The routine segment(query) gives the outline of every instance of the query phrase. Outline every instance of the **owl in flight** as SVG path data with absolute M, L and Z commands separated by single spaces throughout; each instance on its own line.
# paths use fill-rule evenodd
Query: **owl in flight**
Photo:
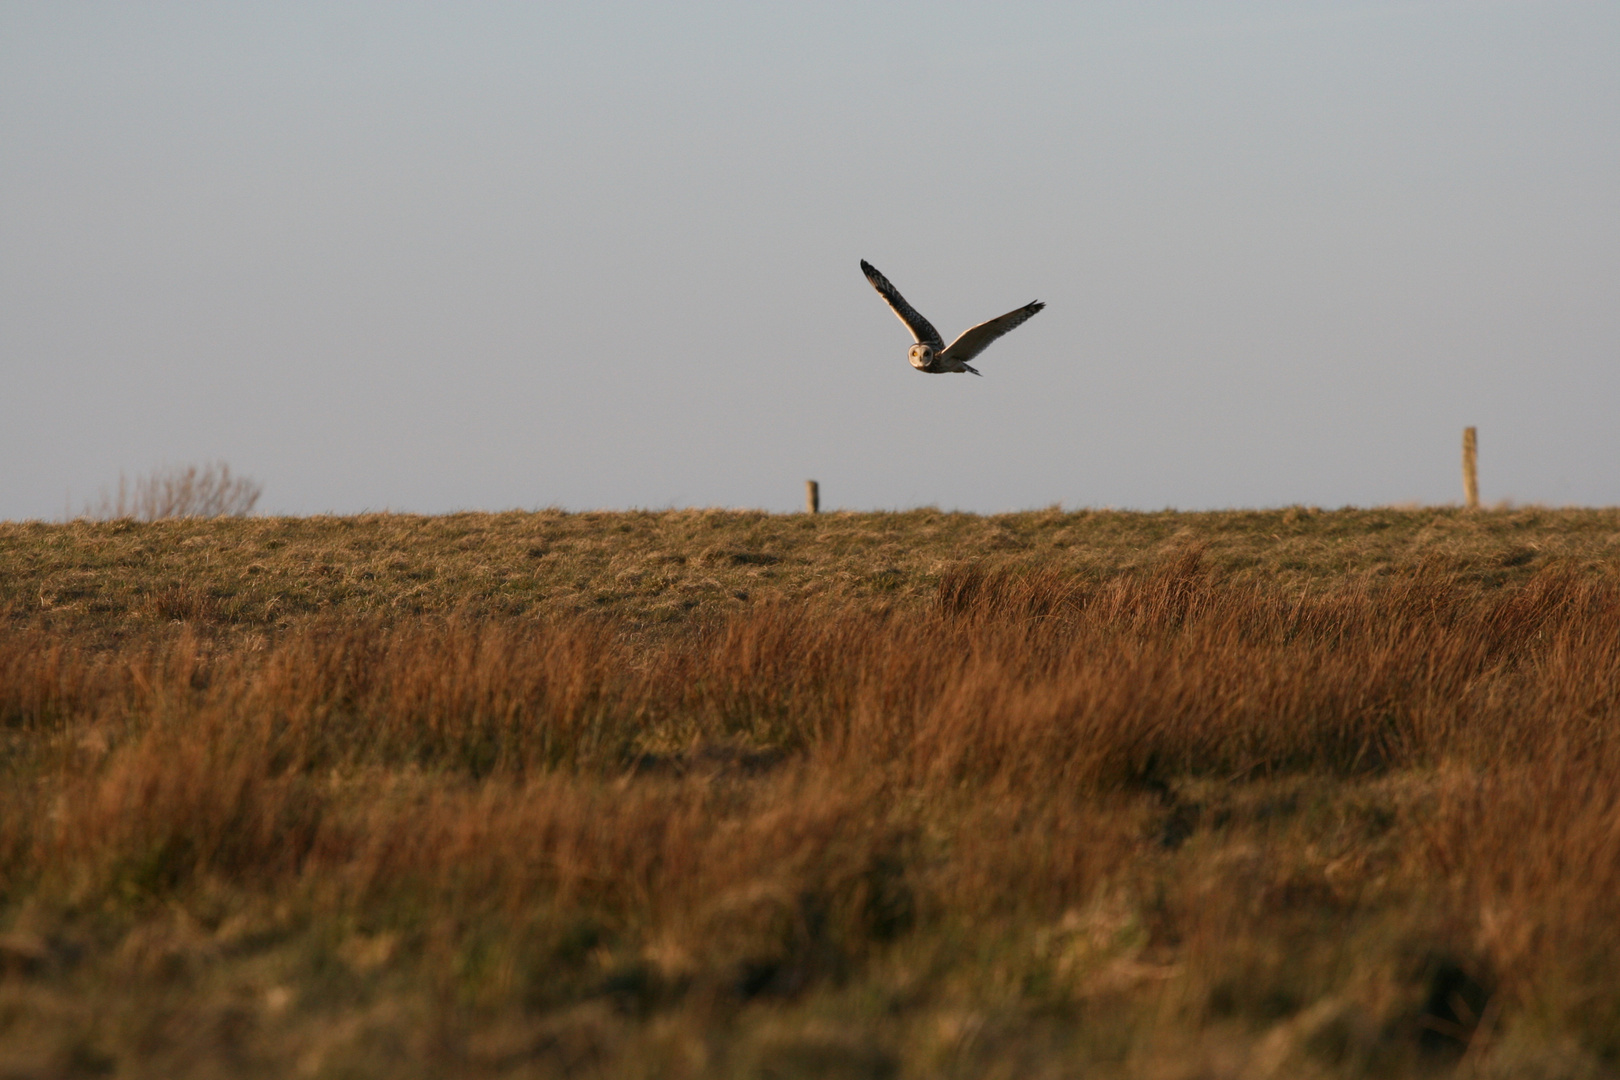
M 916 343 L 910 348 L 909 359 L 912 366 L 923 373 L 980 373 L 966 362 L 975 358 L 995 340 L 1017 327 L 1045 307 L 1044 302 L 1036 301 L 964 331 L 947 349 L 937 330 L 907 302 L 894 286 L 872 265 L 862 259 L 860 266 L 866 277 L 912 334 Z

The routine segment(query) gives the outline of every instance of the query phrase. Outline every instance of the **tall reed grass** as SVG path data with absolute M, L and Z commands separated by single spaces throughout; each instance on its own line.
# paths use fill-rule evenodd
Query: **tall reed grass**
M 357 982 L 359 996 L 425 993 L 463 1019 L 446 1038 L 468 1054 L 472 1029 L 496 1016 L 540 1018 L 605 1000 L 661 1069 L 671 1030 L 708 1040 L 765 1001 L 784 1009 L 865 986 L 897 1017 L 1001 1013 L 1009 1029 L 983 1046 L 1022 1047 L 1040 1030 L 1054 1061 L 1146 1061 L 1196 1051 L 1191 1032 L 1222 1032 L 1250 1057 L 1348 1076 L 1511 1058 L 1528 1045 L 1571 1045 L 1585 1068 L 1620 1055 L 1620 736 L 1620 580 L 1550 567 L 1517 588 L 1461 586 L 1438 571 L 1324 583 L 1302 594 L 1213 580 L 1191 546 L 1151 569 L 1102 577 L 964 567 L 942 574 L 934 602 L 916 607 L 842 601 L 766 604 L 659 638 L 592 616 L 508 620 L 455 615 L 318 619 L 266 641 L 211 638 L 190 625 L 114 647 L 25 629 L 0 639 L 0 720 L 9 748 L 0 800 L 0 898 L 70 937 L 79 912 L 119 912 L 113 927 L 224 895 L 211 935 L 235 941 L 231 912 L 270 911 L 267 943 L 300 931 L 331 942 L 345 972 L 394 972 L 395 983 Z M 869 1022 L 871 1072 L 982 1059 L 897 1021 Z M 1137 1034 L 1119 1044 L 1085 1026 L 1094 1014 Z M 638 1061 L 592 1042 L 599 1067 Z M 536 1049 L 522 1067 L 568 1071 Z M 1060 1038 L 1040 1015 L 1076 1017 Z

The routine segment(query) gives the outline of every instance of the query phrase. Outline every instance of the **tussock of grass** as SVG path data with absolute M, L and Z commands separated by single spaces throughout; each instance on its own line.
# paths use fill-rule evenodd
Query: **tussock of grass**
M 990 521 L 919 512 L 864 520 L 636 515 L 565 518 L 274 523 L 212 523 L 209 530 L 10 527 L 9 627 L 0 638 L 0 1072 L 50 1074 L 677 1075 L 1407 1075 L 1455 1065 L 1501 1074 L 1597 1075 L 1620 1058 L 1620 807 L 1613 778 L 1620 763 L 1620 587 L 1603 516 L 1570 516 L 1568 536 L 1492 514 L 1446 520 L 1464 539 L 1387 551 L 1329 515 L 1271 515 L 1262 527 L 1314 528 L 1309 574 L 1258 570 L 1248 518 L 1115 516 L 1037 515 Z M 210 597 L 284 529 L 323 581 L 387 559 L 396 526 L 435 537 L 434 575 L 336 595 L 290 616 L 238 618 L 225 598 L 163 612 L 97 602 L 179 590 Z M 704 601 L 661 621 L 644 600 L 540 602 L 516 611 L 454 585 L 576 542 L 558 581 L 622 559 L 754 582 L 748 601 Z M 988 531 L 1085 544 L 1084 560 L 1019 547 L 1016 558 L 956 556 Z M 86 569 L 86 594 L 63 600 L 62 568 L 130 558 L 129 543 L 147 560 L 119 579 Z M 885 544 L 915 533 L 909 563 Z

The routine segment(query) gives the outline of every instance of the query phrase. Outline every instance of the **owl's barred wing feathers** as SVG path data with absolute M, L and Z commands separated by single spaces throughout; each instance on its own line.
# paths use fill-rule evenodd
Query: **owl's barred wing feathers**
M 860 263 L 863 273 L 911 333 L 917 343 L 929 345 L 936 350 L 943 350 L 944 344 L 939 332 L 908 303 L 895 287 L 874 267 L 863 259 Z M 1004 329 L 998 331 L 985 340 L 985 345 L 1017 323 L 1013 323 Z M 968 335 L 981 328 L 975 327 Z M 980 345 L 974 354 L 985 346 Z
M 975 326 L 962 333 L 941 355 L 941 361 L 971 361 L 997 339 L 1019 326 L 1045 307 L 1044 302 L 1036 301 L 1015 310 Z

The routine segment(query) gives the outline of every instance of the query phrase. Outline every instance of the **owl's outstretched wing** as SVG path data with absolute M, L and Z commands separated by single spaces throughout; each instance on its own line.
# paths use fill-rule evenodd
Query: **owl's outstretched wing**
M 907 302 L 895 287 L 874 267 L 863 259 L 860 263 L 863 273 L 911 333 L 917 343 L 931 345 L 936 351 L 944 348 L 943 340 L 937 330 Z
M 997 339 L 1019 326 L 1045 307 L 1044 302 L 1036 301 L 1020 308 L 975 326 L 962 333 L 940 356 L 940 361 L 971 361 Z

